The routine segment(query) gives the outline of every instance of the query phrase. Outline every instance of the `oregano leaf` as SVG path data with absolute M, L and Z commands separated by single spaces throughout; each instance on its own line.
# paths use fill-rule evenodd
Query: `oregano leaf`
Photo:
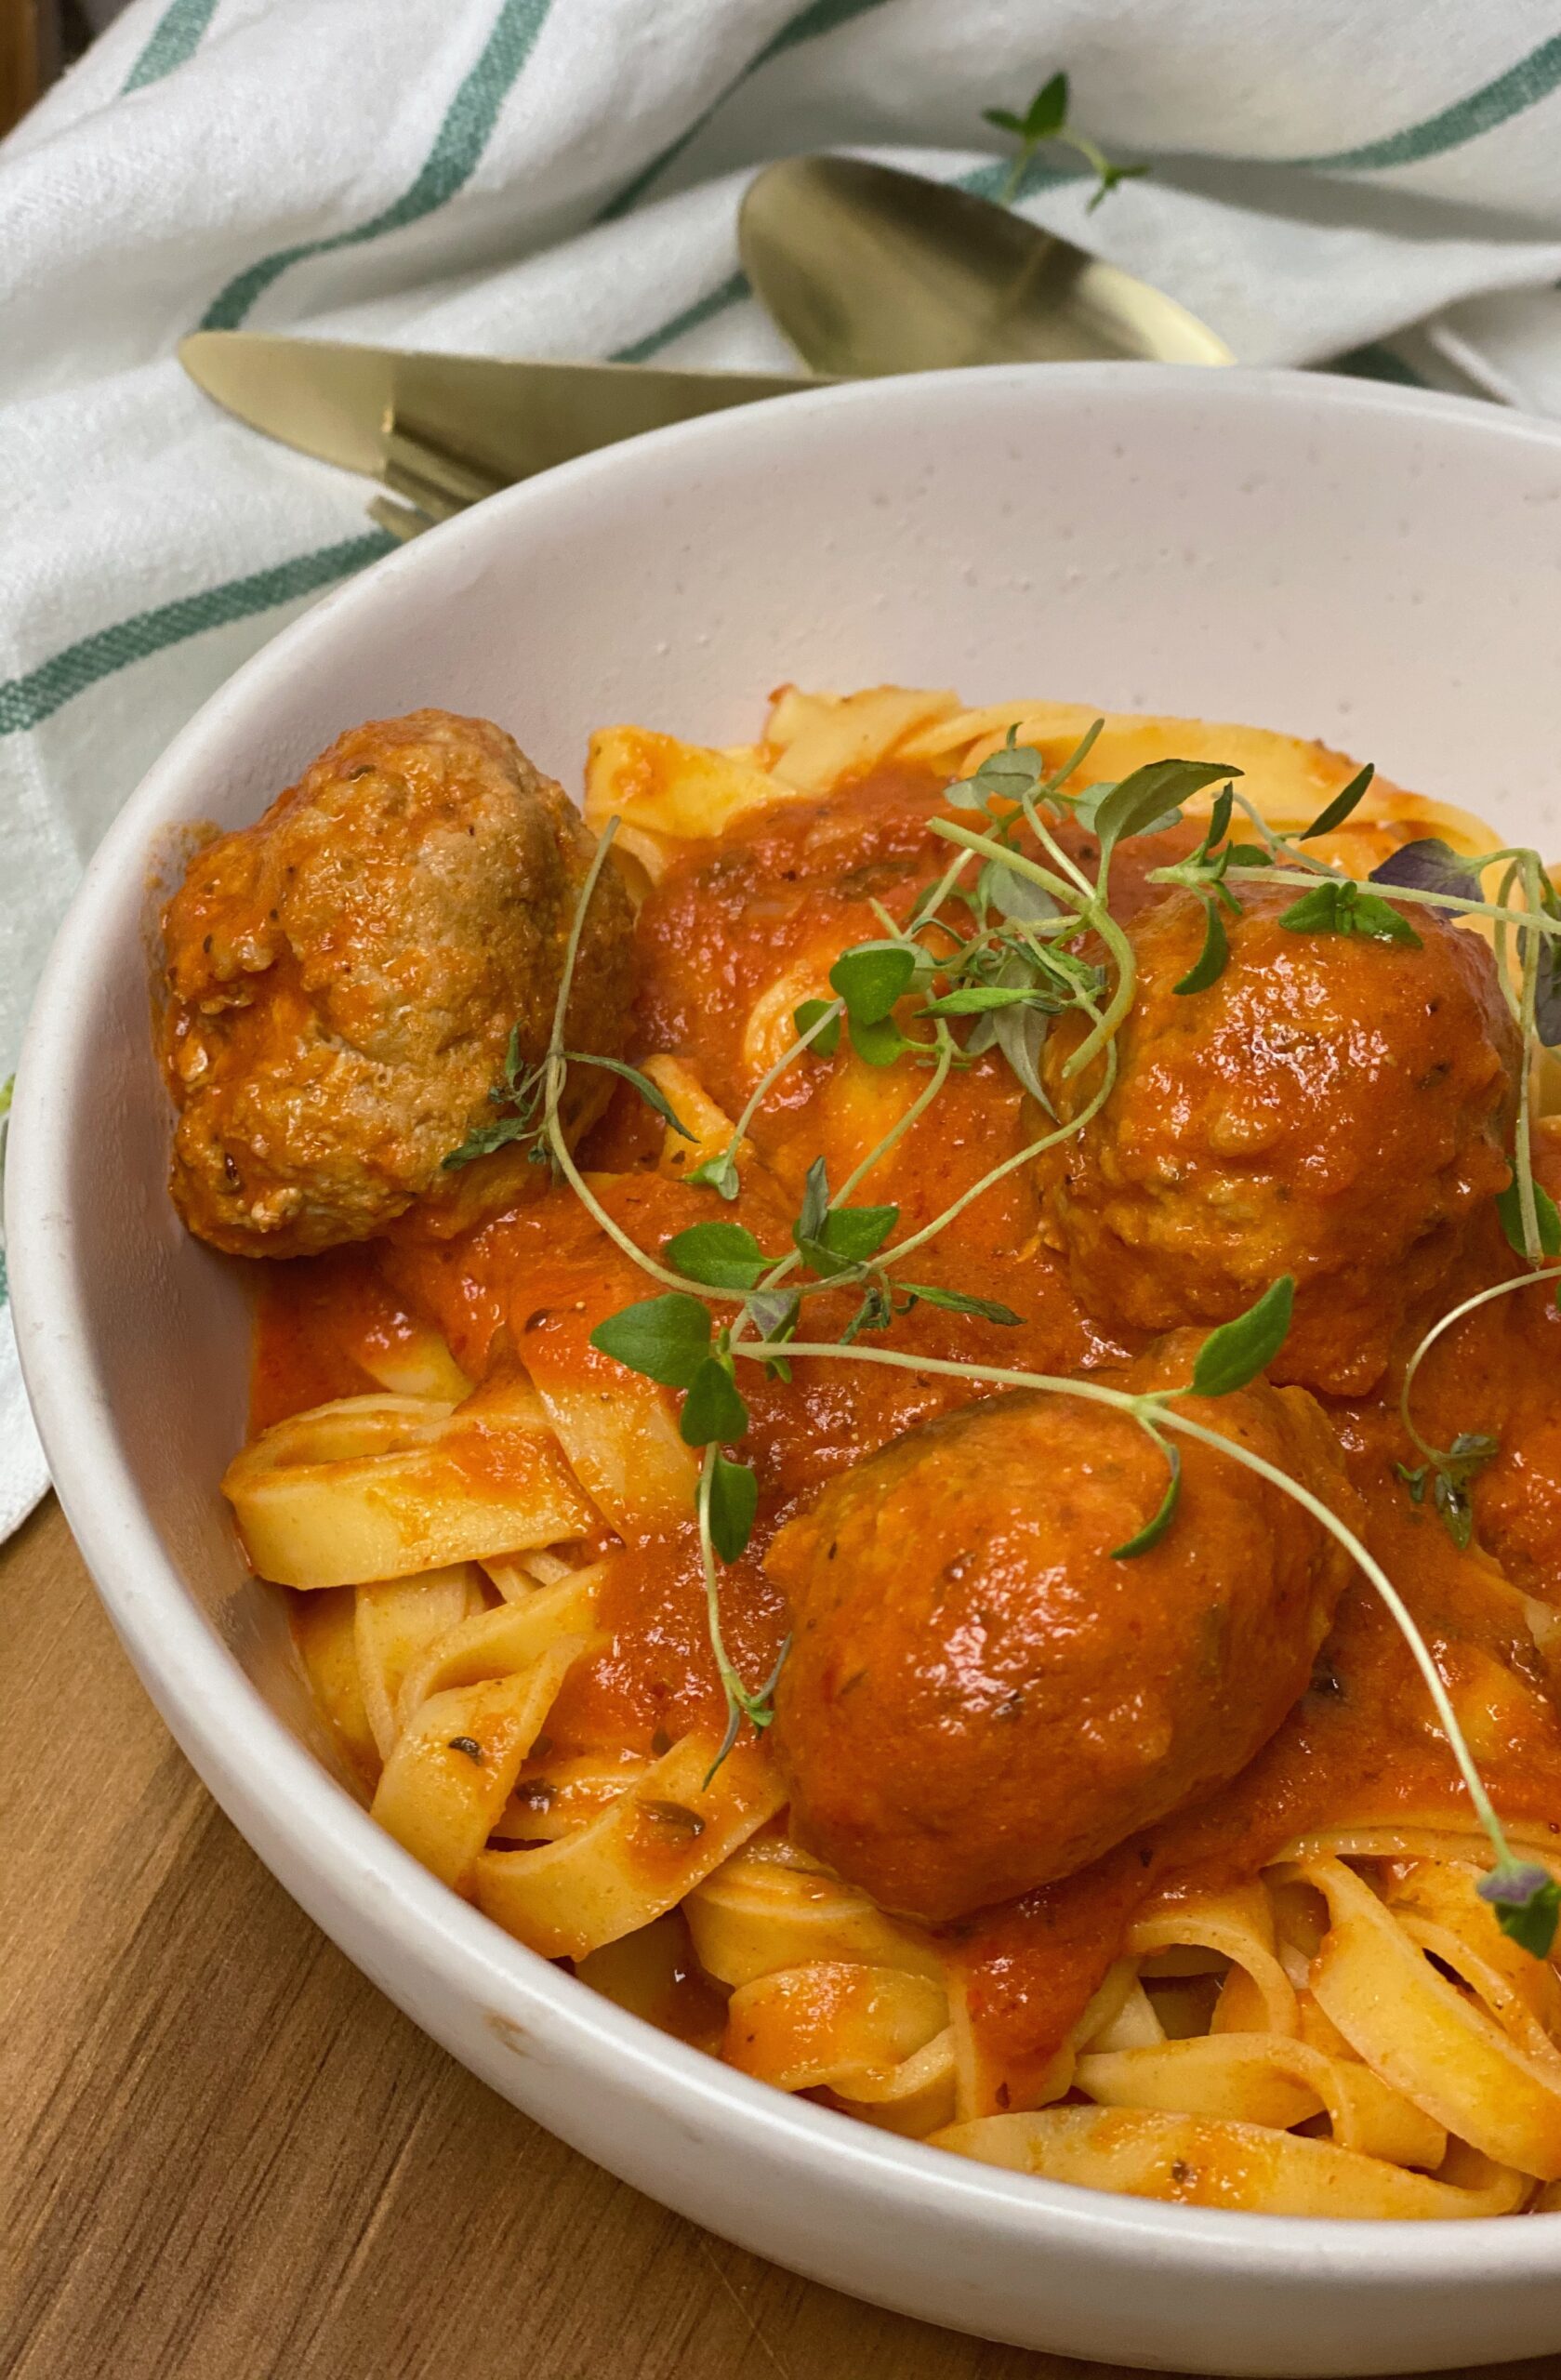
M 1135 1535 L 1123 1544 L 1112 1549 L 1112 1558 L 1124 1560 L 1136 1558 L 1148 1552 L 1162 1540 L 1171 1526 L 1179 1504 L 1182 1480 L 1182 1461 L 1179 1449 L 1174 1444 L 1158 1441 L 1167 1460 L 1170 1474 L 1163 1497 L 1154 1514 Z
M 690 1382 L 680 1421 L 680 1435 L 688 1445 L 700 1448 L 708 1444 L 734 1442 L 742 1438 L 748 1425 L 747 1408 L 734 1382 L 727 1363 L 711 1354 L 704 1358 Z
M 1380 896 L 1358 892 L 1349 910 L 1349 931 L 1369 939 L 1417 948 L 1422 947 L 1422 938 L 1404 914 Z
M 1343 825 L 1355 810 L 1374 778 L 1374 764 L 1368 762 L 1325 807 L 1297 839 L 1303 841 L 1321 836 Z
M 834 1004 L 814 998 L 800 1004 L 793 1012 L 793 1024 L 799 1037 L 807 1035 Z M 840 1037 L 840 1020 L 838 1014 L 821 1030 L 814 1034 L 807 1046 L 811 1051 L 824 1057 L 832 1056 L 839 1048 Z
M 671 1267 L 687 1277 L 717 1289 L 745 1291 L 753 1288 L 775 1260 L 767 1257 L 751 1233 L 736 1223 L 714 1222 L 695 1224 L 665 1242 L 662 1254 Z
M 1210 988 L 1224 972 L 1229 957 L 1229 944 L 1225 927 L 1217 904 L 1211 899 L 1205 899 L 1205 937 L 1200 955 L 1191 970 L 1171 987 L 1176 995 L 1192 995 Z
M 849 1021 L 849 1032 L 852 1048 L 858 1058 L 870 1066 L 881 1068 L 893 1064 L 905 1051 L 913 1046 L 901 1032 L 892 1016 L 870 1024 L 852 1015 Z
M 590 1344 L 633 1370 L 668 1386 L 688 1389 L 709 1351 L 712 1320 L 704 1302 L 684 1292 L 671 1292 L 630 1305 L 605 1318 L 590 1333 Z
M 899 998 L 908 990 L 918 969 L 917 954 L 904 944 L 881 942 L 858 945 L 843 953 L 829 972 L 830 985 L 845 1003 L 851 1025 L 873 1026 L 887 1021 Z
M 902 1281 L 898 1286 L 910 1302 L 920 1302 L 941 1309 L 967 1315 L 1005 1327 L 1020 1327 L 1023 1318 L 1006 1305 L 995 1301 L 923 1284 Z
M 1422 838 L 1404 843 L 1370 873 L 1369 882 L 1449 895 L 1454 898 L 1479 901 L 1482 895 L 1479 880 L 1467 861 L 1438 838 Z
M 1280 1276 L 1246 1313 L 1213 1330 L 1204 1342 L 1194 1366 L 1192 1394 L 1217 1398 L 1241 1388 L 1262 1372 L 1280 1351 L 1291 1324 L 1295 1284 L 1292 1275 Z
M 1541 1250 L 1545 1258 L 1561 1256 L 1561 1213 L 1550 1194 L 1536 1181 L 1533 1191 Z M 1509 1244 L 1521 1258 L 1528 1254 L 1524 1238 L 1521 1198 L 1516 1177 L 1496 1198 L 1497 1211 Z
M 563 1053 L 568 1063 L 586 1064 L 604 1069 L 629 1082 L 664 1124 L 686 1140 L 693 1142 L 696 1136 L 680 1119 L 667 1096 L 654 1081 L 640 1069 L 622 1060 L 592 1052 L 567 1051 Z

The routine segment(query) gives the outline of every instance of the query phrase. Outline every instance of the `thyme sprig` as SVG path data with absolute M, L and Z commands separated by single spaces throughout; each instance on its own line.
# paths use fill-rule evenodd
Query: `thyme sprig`
M 1056 73 L 1040 86 L 1023 112 L 993 107 L 983 111 L 984 121 L 1017 139 L 1021 144 L 1000 195 L 1003 204 L 1011 203 L 1019 192 L 1031 161 L 1047 142 L 1055 142 L 1074 150 L 1097 176 L 1097 186 L 1086 211 L 1092 212 L 1121 181 L 1145 175 L 1151 170 L 1147 164 L 1118 165 L 1109 160 L 1098 145 L 1069 124 L 1069 82 L 1065 73 Z
M 721 1620 L 720 1569 L 746 1553 L 758 1512 L 757 1473 L 735 1456 L 750 1420 L 735 1374 L 739 1359 L 785 1381 L 797 1358 L 864 1362 L 982 1383 L 1069 1395 L 1130 1414 L 1167 1461 L 1168 1482 L 1158 1506 L 1115 1558 L 1141 1557 L 1174 1525 L 1181 1489 L 1180 1436 L 1231 1458 L 1303 1507 L 1348 1552 L 1387 1606 L 1419 1669 L 1496 1862 L 1481 1887 L 1503 1930 L 1539 1956 L 1549 1952 L 1561 1911 L 1561 1894 L 1543 1869 L 1515 1859 L 1432 1656 L 1387 1574 L 1343 1522 L 1311 1491 L 1244 1446 L 1173 1408 L 1177 1396 L 1229 1395 L 1271 1363 L 1289 1329 L 1293 1285 L 1288 1276 L 1204 1342 L 1186 1387 L 1131 1393 L 1101 1382 L 926 1355 L 863 1342 L 921 1301 L 1010 1323 L 1018 1318 L 994 1302 L 892 1276 L 890 1267 L 946 1228 L 972 1199 L 1098 1113 L 1116 1073 L 1115 1038 L 1135 993 L 1132 946 L 1110 911 L 1110 865 L 1120 841 L 1174 824 L 1188 795 L 1222 783 L 1198 847 L 1148 880 L 1184 883 L 1206 903 L 1205 952 L 1177 989 L 1190 997 L 1218 980 L 1229 948 L 1223 916 L 1240 913 L 1231 879 L 1296 883 L 1304 896 L 1280 920 L 1298 932 L 1374 932 L 1377 903 L 1401 926 L 1400 904 L 1488 916 L 1522 946 L 1522 983 L 1508 994 L 1530 1047 L 1551 1021 L 1561 1041 L 1561 911 L 1533 853 L 1514 851 L 1499 904 L 1455 889 L 1444 845 L 1419 863 L 1396 853 L 1392 906 L 1300 847 L 1344 820 L 1370 782 L 1366 770 L 1303 832 L 1277 836 L 1234 786 L 1235 767 L 1168 760 L 1073 796 L 1065 787 L 1099 728 L 1058 772 L 1010 737 L 950 800 L 985 815 L 981 829 L 934 818 L 931 830 L 958 847 L 944 876 L 921 896 L 903 927 L 883 912 L 884 940 L 842 953 L 831 972 L 832 1000 L 805 1003 L 794 1019 L 796 1037 L 757 1085 L 724 1151 L 692 1175 L 729 1201 L 738 1192 L 738 1150 L 770 1088 L 805 1051 L 827 1056 L 845 1032 L 865 1064 L 889 1066 L 906 1057 L 930 1076 L 915 1100 L 833 1196 L 820 1160 L 810 1170 L 788 1252 L 772 1257 L 736 1223 L 697 1224 L 668 1240 L 660 1262 L 620 1227 L 578 1171 L 562 1131 L 559 1106 L 571 1063 L 604 1063 L 564 1048 L 563 1026 L 585 915 L 617 822 L 609 823 L 579 897 L 548 1051 L 536 1068 L 521 1067 L 514 1036 L 494 1103 L 506 1112 L 473 1135 L 531 1141 L 620 1250 L 668 1292 L 612 1315 L 591 1333 L 598 1349 L 684 1394 L 679 1428 L 702 1451 L 696 1506 L 710 1642 L 729 1713 L 713 1776 L 745 1722 L 768 1726 L 786 1646 L 770 1678 L 751 1689 L 728 1657 Z M 854 1193 L 935 1098 L 950 1069 L 994 1045 L 1044 1106 L 1037 1058 L 1050 1021 L 1073 1009 L 1088 1025 L 1064 1073 L 1105 1056 L 1093 1095 L 1076 1117 L 994 1168 L 920 1231 L 894 1243 L 898 1208 L 853 1206 Z M 1533 1180 L 1524 1104 L 1504 1222 L 1531 1257 L 1561 1252 L 1561 1217 Z M 803 1340 L 799 1326 L 805 1297 L 853 1285 L 862 1292 L 857 1311 L 836 1340 Z M 1463 1488 L 1484 1441 L 1468 1434 L 1442 1451 L 1410 1431 L 1446 1500 Z M 1561 1274 L 1537 1265 L 1530 1274 L 1481 1293 L 1436 1325 L 1405 1375 L 1404 1415 L 1418 1365 L 1435 1336 L 1488 1299 Z M 1093 877 L 1063 848 L 1052 827 L 1071 813 L 1098 838 Z M 609 1062 L 672 1127 L 690 1138 L 657 1087 L 627 1064 Z M 913 995 L 933 1038 L 906 1034 L 894 1012 Z M 1237 807 L 1262 840 L 1229 842 Z M 734 1302 L 735 1317 L 717 1327 L 707 1300 Z M 1093 932 L 1105 964 L 1081 959 L 1078 945 Z M 1024 1020 L 1024 1041 L 1002 1042 L 1003 1020 Z M 1015 847 L 1020 824 L 1029 827 L 1040 860 Z M 954 898 L 970 913 L 967 932 L 946 914 Z M 960 880 L 972 856 L 983 862 L 973 888 Z M 1521 877 L 1524 908 L 1505 898 Z

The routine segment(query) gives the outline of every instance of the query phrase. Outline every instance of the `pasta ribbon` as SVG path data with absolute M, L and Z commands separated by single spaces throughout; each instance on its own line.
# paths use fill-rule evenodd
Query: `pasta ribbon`
M 312 1694 L 327 1724 L 340 1763 L 352 1784 L 366 1800 L 377 1778 L 381 1763 L 377 1741 L 370 1722 L 361 1679 L 355 1635 L 355 1596 L 353 1588 L 344 1587 L 311 1595 L 294 1608 L 294 1636 Z
M 1477 1897 L 1479 1867 L 1420 1861 L 1388 1882 L 1383 1897 L 1409 1939 L 1452 1969 L 1518 2046 L 1542 2061 L 1555 2055 L 1555 2043 L 1561 2035 L 1561 1982 L 1552 1963 L 1533 1957 L 1493 1924 L 1489 1907 Z
M 696 1497 L 699 1458 L 681 1439 L 672 1395 L 642 1375 L 622 1372 L 611 1382 L 600 1372 L 582 1373 L 566 1345 L 556 1349 L 546 1334 L 535 1334 L 527 1346 L 534 1382 L 549 1421 L 576 1479 L 615 1532 L 632 1545 L 685 1525 Z M 561 1528 L 558 1537 L 581 1533 Z
M 589 1955 L 575 1967 L 578 1977 L 616 2004 L 712 2054 L 719 2053 L 726 2011 L 719 1994 L 699 1978 L 681 1916 L 674 1911 Z
M 483 1609 L 480 1575 L 473 1565 L 461 1565 L 358 1587 L 354 1601 L 354 1646 L 364 1710 L 381 1762 L 388 1757 L 398 1733 L 397 1703 L 405 1675 L 430 1646 L 469 1616 Z
M 382 1775 L 372 1806 L 374 1818 L 420 1862 L 452 1887 L 470 1896 L 473 1868 L 568 1670 L 592 1640 L 580 1635 L 561 1637 L 526 1668 L 513 1674 L 433 1694 L 403 1726 Z
M 471 1394 L 472 1383 L 456 1363 L 442 1335 L 425 1326 L 417 1326 L 386 1342 L 361 1337 L 353 1351 L 356 1363 L 382 1388 L 398 1395 L 458 1405 Z
M 1335 2144 L 1248 2122 L 1145 2110 L 1072 2107 L 988 2117 L 946 2128 L 932 2137 L 934 2146 L 1046 2179 L 1184 2204 L 1289 2215 L 1426 2220 L 1500 2215 L 1516 2211 L 1529 2188 L 1520 2174 L 1473 2160 L 1466 2183 L 1437 2179 Z
M 700 1734 L 682 1739 L 600 1816 L 564 1839 L 530 1849 L 486 1852 L 476 1863 L 478 1904 L 505 1929 L 544 1956 L 579 1958 L 645 1925 L 677 1903 L 782 1806 L 786 1794 L 773 1763 L 758 1745 L 737 1744 L 711 1777 L 718 1742 Z
M 1141 1917 L 1129 1933 L 1127 1948 L 1131 1955 L 1147 1957 L 1187 1947 L 1214 1952 L 1228 1960 L 1246 1980 L 1246 1989 L 1226 1987 L 1213 2016 L 1216 2030 L 1257 2030 L 1290 2037 L 1300 2030 L 1295 1990 L 1277 1956 L 1272 1905 L 1262 1884 L 1254 1884 L 1220 1895 L 1168 1904 Z M 1254 2016 L 1255 2025 L 1237 2025 L 1237 2017 Z
M 655 1053 L 646 1059 L 642 1070 L 662 1091 L 692 1141 L 668 1127 L 664 1128 L 656 1170 L 664 1176 L 681 1179 L 697 1167 L 724 1155 L 731 1142 L 733 1120 L 708 1091 L 695 1069 L 677 1057 Z M 745 1138 L 735 1153 L 740 1164 L 753 1161 L 752 1144 Z
M 247 1445 L 230 1465 L 222 1482 L 253 1567 L 263 1578 L 307 1590 L 400 1578 L 470 1559 L 549 1544 L 584 1535 L 596 1520 L 530 1387 L 505 1382 L 483 1389 L 458 1408 L 435 1400 L 377 1394 L 335 1401 L 281 1421 Z
M 740 2070 L 790 2092 L 829 2087 L 844 2098 L 864 2102 L 904 2095 L 905 2063 L 937 2040 L 941 2047 L 933 2067 L 946 2069 L 952 2098 L 953 2056 L 947 2038 L 948 1997 L 941 1982 L 899 1969 L 833 1961 L 801 1965 L 761 1977 L 734 1991 L 721 2055 Z M 924 2069 L 913 2078 L 915 2091 L 923 2091 L 932 2078 Z
M 1311 1971 L 1311 1986 L 1319 2005 L 1369 2066 L 1441 2124 L 1496 2162 L 1544 2180 L 1561 2178 L 1561 2053 L 1547 2045 L 1543 2055 L 1516 2046 L 1486 2011 L 1435 1971 L 1421 1948 L 1364 1881 L 1335 1858 L 1318 1858 L 1303 1862 L 1303 1872 L 1326 1897 L 1332 1923 Z
M 602 1814 L 630 1787 L 641 1781 L 650 1765 L 649 1759 L 623 1750 L 549 1761 L 544 1771 L 522 1778 L 493 1831 L 496 1842 L 531 1843 L 561 1840 Z
M 737 752 L 689 744 L 667 734 L 630 724 L 602 729 L 591 735 L 587 759 L 584 810 L 588 823 L 598 831 L 615 814 L 626 827 L 646 837 L 677 840 L 710 839 L 748 812 L 785 797 L 786 789 L 751 759 Z
M 400 1692 L 399 1724 L 404 1727 L 430 1697 L 514 1673 L 538 1660 L 560 1637 L 583 1638 L 593 1630 L 600 1588 L 610 1563 L 606 1561 L 567 1573 L 552 1586 L 537 1588 L 528 1598 L 481 1611 L 455 1624 L 432 1641 L 407 1670 Z
M 863 776 L 906 744 L 917 732 L 958 710 L 958 697 L 952 691 L 881 686 L 841 695 L 805 693 L 790 685 L 777 694 L 765 727 L 765 747 L 772 759 L 773 777 L 780 790 L 817 796 Z
M 1235 2120 L 1285 2130 L 1324 2112 L 1338 2146 L 1398 2164 L 1435 2169 L 1447 2149 L 1447 2131 L 1358 2061 L 1339 2062 L 1301 2041 L 1279 2034 L 1220 2033 L 1165 2043 L 1158 2046 L 1085 2055 L 1077 2062 L 1076 2086 L 1100 2104 Z
M 783 1969 L 844 1962 L 917 1974 L 943 1984 L 944 1963 L 933 1944 L 886 1917 L 867 1896 L 788 1844 L 748 1844 L 707 1878 L 690 1896 L 684 1909 L 694 1944 L 705 1971 L 724 1984 L 738 1988 Z

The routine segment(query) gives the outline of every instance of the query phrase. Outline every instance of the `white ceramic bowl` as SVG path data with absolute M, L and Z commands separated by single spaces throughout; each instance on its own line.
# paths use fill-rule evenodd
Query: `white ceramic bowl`
M 1072 2354 L 1207 2373 L 1364 2375 L 1561 2349 L 1561 2218 L 1445 2225 L 1329 2223 L 1190 2211 L 1043 2184 L 942 2155 L 766 2089 L 654 2032 L 509 1940 L 383 1836 L 327 1771 L 275 1596 L 245 1575 L 215 1485 L 244 1428 L 246 1323 L 235 1279 L 179 1229 L 163 1190 L 167 1124 L 149 1050 L 140 930 L 150 857 L 190 820 L 246 821 L 347 723 L 430 703 L 494 716 L 570 784 L 593 724 L 634 719 L 720 743 L 747 736 L 774 683 L 952 682 L 974 701 L 1023 693 L 1244 721 L 1328 736 L 1426 792 L 1467 800 L 1518 834 L 1561 847 L 1561 431 L 1461 402 L 1319 378 L 1077 364 L 874 383 L 714 417 L 583 460 L 473 510 L 326 600 L 238 673 L 151 773 L 97 855 L 48 965 L 25 1051 L 12 1130 L 8 1216 L 15 1314 L 29 1382 L 63 1503 L 115 1624 L 161 1712 L 219 1803 L 301 1905 L 402 2008 L 494 2087 L 628 2181 L 740 2243 L 845 2290 L 954 2327 Z

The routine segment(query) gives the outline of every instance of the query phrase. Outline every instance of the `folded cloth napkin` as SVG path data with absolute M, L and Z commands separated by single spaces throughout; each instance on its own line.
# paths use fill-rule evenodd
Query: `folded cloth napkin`
M 1024 212 L 1162 284 L 1219 330 L 1244 363 L 1308 365 L 1342 357 L 1395 377 L 1461 376 L 1506 400 L 1561 416 L 1561 36 L 1554 0 L 1479 7 L 1414 0 L 137 0 L 0 149 L 0 784 L 11 885 L 0 913 L 0 1075 L 10 1065 L 46 944 L 91 847 L 148 762 L 223 678 L 319 592 L 388 550 L 364 516 L 364 484 L 254 436 L 201 398 L 172 358 L 188 329 L 248 325 L 464 351 L 760 366 L 788 361 L 737 268 L 735 205 L 752 165 L 777 153 L 846 144 L 996 196 L 1007 176 L 985 108 L 1018 110 L 1055 70 L 1070 74 L 1073 120 L 1118 160 L 1152 165 L 1087 214 L 1093 177 L 1065 151 L 1041 150 L 1023 179 Z M 7 1321 L 0 1325 L 0 1535 L 14 1529 L 46 1484 Z

